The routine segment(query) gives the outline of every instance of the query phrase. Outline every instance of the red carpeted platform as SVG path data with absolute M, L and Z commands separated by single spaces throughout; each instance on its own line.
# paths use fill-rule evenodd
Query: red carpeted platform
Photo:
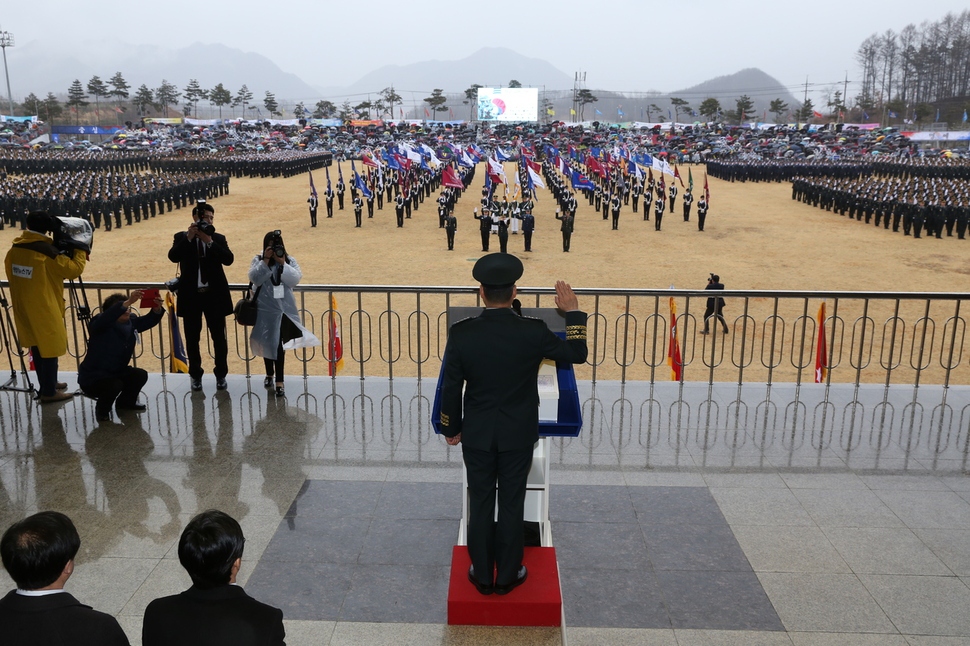
M 525 547 L 523 563 L 527 568 L 528 576 L 527 581 L 506 595 L 481 595 L 469 580 L 467 574 L 471 563 L 465 546 L 454 546 L 448 600 L 448 624 L 453 625 L 540 626 L 561 626 L 562 602 L 555 548 Z

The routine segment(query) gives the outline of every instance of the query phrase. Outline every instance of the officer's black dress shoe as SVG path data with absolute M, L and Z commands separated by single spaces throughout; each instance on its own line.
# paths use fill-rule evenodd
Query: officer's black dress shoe
M 526 581 L 527 575 L 527 568 L 523 565 L 519 569 L 517 578 L 512 583 L 505 585 L 500 585 L 496 584 L 493 589 L 494 593 L 499 595 L 503 595 L 507 594 Z
M 219 391 L 225 390 L 228 388 L 228 384 L 225 378 L 219 378 L 221 379 L 217 379 L 217 385 L 216 383 L 217 390 L 221 390 Z
M 486 595 L 492 594 L 494 587 L 493 585 L 481 583 L 475 576 L 474 571 L 474 566 L 470 566 L 468 572 L 468 577 L 470 581 L 481 594 Z
M 202 390 L 202 383 L 201 379 L 192 379 L 191 384 L 191 390 L 197 392 Z

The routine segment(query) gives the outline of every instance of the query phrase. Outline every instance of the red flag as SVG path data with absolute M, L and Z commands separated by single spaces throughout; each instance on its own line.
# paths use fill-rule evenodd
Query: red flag
M 606 173 L 605 169 L 602 164 L 591 155 L 588 154 L 586 158 L 586 165 L 589 170 L 596 173 L 601 177 L 606 177 Z
M 813 111 L 813 116 L 816 118 L 822 118 L 823 116 L 823 114 L 819 112 L 815 111 Z
M 442 174 L 442 186 L 451 187 L 462 189 L 465 188 L 461 180 L 457 175 L 452 166 L 447 166 Z
M 681 176 L 680 176 L 678 167 L 674 166 L 674 176 L 680 183 L 681 188 L 685 187 L 684 186 Z
M 424 108 L 424 112 L 426 117 L 430 118 L 431 115 L 430 114 L 429 110 L 426 108 Z
M 683 366 L 678 336 L 676 307 L 674 297 L 669 297 L 670 317 L 670 332 L 668 344 L 667 361 L 671 369 L 671 378 L 675 381 L 681 381 L 683 373 Z
M 328 367 L 328 376 L 335 376 L 343 366 L 342 345 L 340 334 L 336 321 L 335 313 L 337 306 L 334 296 L 331 294 L 330 301 L 331 307 L 329 312 L 328 339 L 329 356 Z
M 815 383 L 823 383 L 827 375 L 827 365 L 828 361 L 827 354 L 827 346 L 825 336 L 825 319 L 826 313 L 825 302 L 823 301 L 820 306 L 818 313 L 818 332 L 816 350 L 815 375 Z
M 709 188 L 708 183 L 708 179 L 706 174 L 705 172 L 704 187 L 705 200 L 710 206 Z

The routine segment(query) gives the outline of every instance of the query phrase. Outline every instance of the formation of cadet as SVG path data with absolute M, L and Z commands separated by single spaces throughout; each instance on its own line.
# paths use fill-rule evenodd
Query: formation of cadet
M 874 176 L 893 177 L 903 179 L 934 178 L 970 181 L 970 159 L 939 157 L 917 157 L 907 154 L 903 155 L 840 159 L 815 158 L 797 159 L 779 158 L 766 159 L 749 156 L 708 161 L 707 166 L 709 176 L 733 182 L 776 182 L 789 181 L 796 177 L 805 178 L 857 178 Z
M 792 199 L 860 221 L 897 232 L 902 229 L 904 235 L 920 238 L 925 230 L 927 237 L 943 238 L 944 230 L 947 237 L 952 237 L 955 229 L 958 239 L 965 239 L 970 215 L 970 181 L 940 178 L 905 180 L 897 177 L 846 179 L 796 177 L 792 183 Z
M 26 214 L 33 211 L 46 211 L 52 215 L 79 217 L 90 221 L 96 229 L 103 225 L 106 231 L 121 227 L 123 222 L 129 225 L 193 203 L 199 199 L 210 199 L 229 193 L 229 175 L 194 173 L 131 173 L 75 171 L 23 175 L 9 175 L 0 185 L 0 229 L 5 225 L 18 226 L 22 229 L 26 226 Z
M 258 152 L 219 150 L 215 152 L 204 150 L 187 151 L 181 150 L 172 150 L 160 153 L 153 153 L 149 160 L 149 167 L 152 171 L 187 172 L 210 172 L 223 173 L 239 178 L 244 177 L 289 177 L 332 165 L 333 155 L 328 152 L 305 152 L 301 150 L 281 150 L 266 152 Z

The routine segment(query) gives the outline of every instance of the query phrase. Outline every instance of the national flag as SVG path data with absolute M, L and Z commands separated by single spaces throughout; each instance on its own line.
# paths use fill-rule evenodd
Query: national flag
M 546 187 L 540 175 L 529 166 L 527 166 L 528 178 L 528 186 L 532 195 L 535 195 L 535 186 L 545 189 Z
M 363 195 L 366 199 L 372 197 L 372 193 L 361 176 L 357 173 L 353 160 L 352 162 L 353 184 Z
M 178 320 L 175 301 L 171 292 L 167 292 L 165 298 L 165 302 L 169 320 L 170 339 L 169 339 L 172 350 L 170 360 L 170 373 L 188 373 L 188 360 Z
M 587 176 L 574 169 L 571 174 L 571 181 L 573 189 L 595 190 L 595 185 Z
M 381 165 L 375 155 L 370 151 L 362 151 L 361 157 L 362 165 L 380 169 Z
M 669 297 L 670 319 L 670 331 L 668 343 L 667 362 L 671 369 L 671 379 L 675 381 L 681 381 L 683 374 L 683 366 L 678 335 L 676 305 L 673 297 Z
M 310 183 L 311 194 L 313 197 L 317 197 L 317 192 L 313 181 L 312 170 L 308 169 L 309 177 L 309 185 Z
M 501 183 L 506 183 L 507 180 L 503 166 L 496 158 L 488 158 L 488 164 L 487 175 L 490 177 L 492 182 L 496 184 Z
M 682 179 L 679 173 L 679 169 L 678 167 L 674 167 L 674 176 L 679 182 L 681 186 L 682 189 L 684 186 Z
M 688 191 L 692 192 L 693 190 L 693 183 L 692 172 L 690 168 L 689 167 L 688 174 Z
M 816 349 L 815 376 L 815 383 L 823 383 L 827 375 L 827 365 L 828 361 L 825 334 L 825 323 L 826 311 L 824 300 L 820 305 L 818 312 L 818 333 Z
M 336 376 L 343 365 L 343 357 L 341 337 L 336 318 L 337 304 L 334 296 L 331 293 L 330 300 L 330 304 L 328 332 L 328 348 L 329 352 L 328 363 L 328 376 Z
M 449 165 L 444 170 L 442 174 L 442 185 L 446 187 L 450 187 L 462 189 L 465 188 L 461 180 L 456 173 L 453 167 Z

